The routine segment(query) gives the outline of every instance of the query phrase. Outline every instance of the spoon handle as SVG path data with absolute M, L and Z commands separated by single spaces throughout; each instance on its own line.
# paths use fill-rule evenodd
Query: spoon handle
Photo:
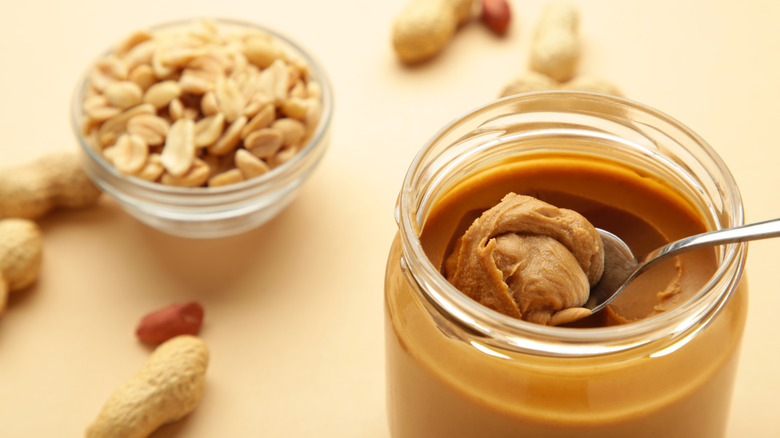
M 780 237 L 780 217 L 776 219 L 708 232 L 688 237 L 669 244 L 653 251 L 646 256 L 646 263 L 643 270 L 662 261 L 679 254 L 701 248 L 731 243 L 750 241 L 776 237 Z

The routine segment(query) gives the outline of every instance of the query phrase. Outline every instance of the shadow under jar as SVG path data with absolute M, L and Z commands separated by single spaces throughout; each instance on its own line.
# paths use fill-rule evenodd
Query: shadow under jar
M 454 240 L 478 214 L 496 203 L 508 192 L 531 195 L 561 207 L 575 209 L 593 223 L 622 237 L 639 256 L 669 241 L 702 231 L 740 225 L 744 221 L 740 194 L 731 173 L 715 152 L 697 135 L 666 115 L 632 101 L 590 93 L 546 92 L 520 95 L 495 101 L 468 114 L 439 131 L 414 159 L 403 183 L 396 211 L 399 230 L 390 250 L 385 283 L 387 381 L 389 424 L 393 438 L 464 437 L 719 437 L 725 433 L 740 344 L 746 317 L 745 244 L 735 244 L 691 253 L 644 275 L 612 308 L 573 327 L 550 327 L 515 319 L 486 308 L 451 286 L 440 270 Z M 663 295 L 670 286 L 680 289 L 671 299 Z

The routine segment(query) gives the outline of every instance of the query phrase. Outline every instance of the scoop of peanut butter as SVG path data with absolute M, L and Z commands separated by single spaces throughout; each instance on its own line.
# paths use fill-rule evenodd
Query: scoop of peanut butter
M 589 296 L 590 288 L 600 280 L 604 266 L 604 252 L 599 233 L 585 218 L 575 211 L 556 207 L 532 197 L 510 193 L 498 204 L 481 215 L 457 241 L 454 250 L 445 261 L 444 272 L 448 280 L 457 288 L 483 305 L 510 316 L 532 322 L 549 325 L 561 325 L 591 313 L 583 307 Z

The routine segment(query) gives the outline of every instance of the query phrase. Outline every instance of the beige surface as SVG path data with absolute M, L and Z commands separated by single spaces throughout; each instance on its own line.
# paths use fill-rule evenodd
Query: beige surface
M 495 38 L 479 25 L 471 25 L 459 33 L 444 55 L 422 68 L 404 69 L 396 62 L 388 41 L 391 19 L 402 7 L 402 1 L 133 1 L 76 0 L 69 2 L 3 2 L 0 6 L 0 113 L 0 165 L 19 163 L 52 149 L 75 148 L 68 117 L 70 94 L 81 71 L 106 45 L 140 26 L 185 17 L 214 15 L 257 20 L 285 32 L 315 51 L 330 73 L 337 97 L 331 149 L 297 200 L 274 221 L 246 235 L 215 241 L 194 241 L 165 236 L 129 218 L 109 199 L 87 211 L 57 213 L 41 222 L 45 235 L 45 266 L 36 286 L 16 294 L 0 321 L 0 413 L 3 437 L 80 436 L 111 391 L 138 368 L 150 352 L 132 336 L 136 321 L 147 311 L 174 301 L 199 298 L 206 306 L 206 324 L 201 334 L 213 350 L 206 391 L 199 409 L 184 421 L 161 429 L 154 437 L 385 437 L 382 302 L 384 262 L 395 228 L 391 214 L 401 181 L 414 154 L 437 129 L 454 117 L 496 96 L 506 81 L 525 68 L 530 31 L 543 1 L 514 1 L 515 20 L 506 39 Z M 780 216 L 778 127 L 780 92 L 780 3 L 768 0 L 732 1 L 629 1 L 595 0 L 582 3 L 585 55 L 580 71 L 611 78 L 632 98 L 658 108 L 689 125 L 715 147 L 730 166 L 742 190 L 749 222 Z M 777 276 L 780 239 L 751 244 L 748 268 L 752 292 L 748 324 L 728 437 L 779 435 L 775 411 L 780 399 L 780 349 L 775 316 L 780 303 Z

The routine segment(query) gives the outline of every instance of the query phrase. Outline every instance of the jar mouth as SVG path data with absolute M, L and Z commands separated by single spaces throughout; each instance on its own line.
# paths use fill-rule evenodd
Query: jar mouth
M 119 197 L 134 198 L 138 196 L 147 202 L 155 204 L 199 207 L 217 204 L 228 204 L 235 200 L 244 199 L 249 195 L 257 196 L 277 190 L 291 180 L 305 176 L 306 172 L 311 170 L 323 156 L 333 115 L 333 96 L 331 82 L 324 68 L 317 58 L 290 37 L 268 27 L 248 21 L 225 18 L 202 17 L 172 21 L 150 26 L 151 30 L 174 28 L 199 21 L 212 21 L 221 26 L 256 29 L 267 33 L 289 48 L 306 62 L 314 79 L 321 85 L 322 111 L 319 121 L 310 138 L 289 160 L 263 174 L 243 181 L 216 187 L 181 187 L 162 184 L 122 174 L 91 146 L 81 133 L 81 123 L 84 117 L 82 105 L 89 82 L 89 72 L 96 62 L 111 52 L 112 48 L 101 54 L 84 71 L 78 81 L 71 100 L 71 125 L 81 149 L 86 156 L 88 174 L 105 190 Z M 127 195 L 129 189 L 134 195 Z
M 547 326 L 516 319 L 488 308 L 475 301 L 450 284 L 428 257 L 419 238 L 427 214 L 439 195 L 474 170 L 478 155 L 506 148 L 506 153 L 512 153 L 502 140 L 509 138 L 523 140 L 563 136 L 569 138 L 585 135 L 602 142 L 603 148 L 593 153 L 609 155 L 618 150 L 626 157 L 677 175 L 680 183 L 696 196 L 709 197 L 703 213 L 713 229 L 742 225 L 744 220 L 741 197 L 735 181 L 726 165 L 713 149 L 690 129 L 664 113 L 628 99 L 588 92 L 566 91 L 545 91 L 519 94 L 490 102 L 454 120 L 440 130 L 427 142 L 414 159 L 404 180 L 396 208 L 396 216 L 402 248 L 402 263 L 408 277 L 433 309 L 468 334 L 468 340 L 504 350 L 552 356 L 591 356 L 620 352 L 665 339 L 678 338 L 692 332 L 722 307 L 740 280 L 744 265 L 746 243 L 723 245 L 717 256 L 717 270 L 689 301 L 667 312 L 623 325 L 592 328 L 578 328 Z M 669 158 L 672 153 L 683 154 L 676 159 Z M 527 129 L 513 131 L 519 124 Z

